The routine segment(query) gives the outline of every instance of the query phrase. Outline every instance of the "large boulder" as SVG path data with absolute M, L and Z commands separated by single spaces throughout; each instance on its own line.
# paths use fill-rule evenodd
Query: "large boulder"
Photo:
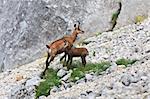
M 110 23 L 112 15 L 113 12 L 117 11 L 118 7 L 118 3 L 114 0 L 71 0 L 73 1 L 67 0 L 13 0 L 1 0 L 0 3 L 0 59 L 0 71 L 4 71 L 6 69 L 18 66 L 34 60 L 37 58 L 42 57 L 42 54 L 46 51 L 46 47 L 45 46 L 47 43 L 59 38 L 63 36 L 69 29 L 73 30 L 73 24 L 80 20 L 82 27 L 86 31 L 85 36 L 87 36 L 88 34 L 92 35 L 93 33 L 107 30 L 111 28 L 111 23 Z

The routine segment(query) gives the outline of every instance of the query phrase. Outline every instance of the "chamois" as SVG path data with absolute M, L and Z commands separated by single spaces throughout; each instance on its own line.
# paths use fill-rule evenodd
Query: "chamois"
M 72 59 L 73 59 L 73 57 L 81 57 L 82 63 L 85 66 L 86 65 L 86 56 L 89 55 L 89 53 L 88 50 L 86 48 L 71 48 L 70 50 L 66 49 L 66 52 L 65 55 L 63 57 L 66 57 L 66 55 L 68 55 L 67 66 L 68 66 L 68 62 L 70 66 L 72 64 Z M 70 62 L 70 63 L 69 62 Z
M 80 34 L 84 33 L 84 31 L 80 29 L 80 22 L 77 27 L 75 23 L 74 25 L 74 29 L 73 32 L 70 36 L 65 36 L 62 38 L 55 41 L 48 45 L 45 46 L 48 48 L 47 54 L 48 52 L 48 55 L 46 61 L 46 67 L 43 73 L 44 75 L 46 71 L 47 70 L 49 65 L 54 59 L 57 54 L 61 54 L 61 53 L 65 52 L 66 49 L 69 49 L 67 50 L 71 49 L 72 46 L 76 39 L 78 34 Z M 49 60 L 50 57 L 50 62 Z

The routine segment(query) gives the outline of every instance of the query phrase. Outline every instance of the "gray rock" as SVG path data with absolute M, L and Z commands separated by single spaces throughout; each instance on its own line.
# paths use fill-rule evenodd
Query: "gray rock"
M 60 69 L 57 73 L 58 78 L 59 77 L 62 77 L 67 74 L 67 71 L 63 69 Z
M 109 74 L 117 70 L 118 67 L 116 63 L 114 62 L 112 63 L 111 64 L 111 65 L 106 71 L 107 74 Z
M 82 99 L 87 99 L 87 93 L 83 93 L 85 92 L 81 93 L 79 98 Z
M 87 99 L 95 99 L 97 95 L 96 93 L 92 92 L 90 93 L 89 93 L 87 97 L 89 98 Z
M 85 83 L 85 78 L 82 78 L 78 80 L 77 79 L 76 84 L 81 83 Z
M 61 79 L 62 81 L 66 81 L 71 77 L 71 73 L 69 73 L 62 78 Z
M 123 85 L 128 86 L 129 86 L 131 82 L 130 79 L 131 76 L 129 75 L 124 75 L 121 77 L 121 81 Z
M 40 96 L 39 99 L 46 99 L 46 96 Z
M 14 98 L 20 99 L 25 98 L 29 98 L 33 99 L 34 98 L 33 93 L 34 95 L 34 89 L 35 88 L 31 87 L 32 90 L 28 91 L 30 90 L 26 90 L 28 89 L 22 85 L 19 85 L 17 86 L 11 90 L 11 98 L 16 99 Z
M 56 86 L 54 86 L 51 90 L 51 92 L 58 92 L 59 90 L 60 89 Z
M 91 81 L 93 79 L 93 75 L 89 74 L 85 74 L 85 77 L 86 81 Z
M 11 93 L 12 96 L 16 95 L 17 93 L 21 91 L 22 88 L 23 90 L 23 86 L 16 86 L 12 88 Z
M 29 95 L 30 93 L 30 95 L 34 94 L 35 88 L 35 86 L 27 86 L 29 87 L 25 87 Z
M 31 86 L 33 86 L 38 85 L 41 79 L 39 76 L 37 76 L 32 78 L 28 80 L 27 80 L 25 85 L 26 87 Z
M 142 75 L 141 80 L 146 81 L 148 80 L 148 77 L 147 76 L 143 76 Z

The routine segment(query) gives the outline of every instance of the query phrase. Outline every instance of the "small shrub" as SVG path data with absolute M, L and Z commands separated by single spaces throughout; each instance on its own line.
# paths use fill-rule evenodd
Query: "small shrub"
M 116 62 L 117 65 L 123 65 L 127 66 L 128 64 L 132 64 L 131 65 L 135 63 L 137 60 L 136 59 L 134 60 L 127 59 L 121 58 L 123 59 L 118 59 Z
M 85 68 L 84 66 L 80 66 L 82 65 L 78 63 L 79 64 L 73 64 L 76 66 L 73 66 L 77 68 L 73 69 L 73 72 L 72 72 L 70 80 L 74 82 L 75 81 L 77 80 L 74 78 L 78 77 L 80 79 L 84 77 L 86 73 L 95 72 L 93 73 L 98 73 L 104 71 L 109 67 L 110 67 L 110 63 L 108 62 L 103 62 L 99 63 L 90 63 L 86 64 Z
M 57 75 L 57 71 L 56 71 L 52 69 L 48 69 L 44 77 L 44 81 L 42 81 L 39 85 L 38 87 L 37 85 L 36 92 L 35 98 L 37 99 L 38 97 L 43 95 L 48 96 L 50 91 L 53 87 L 54 86 L 56 86 L 60 85 L 60 79 Z
M 136 24 L 139 23 L 143 22 L 147 17 L 145 16 L 139 15 L 135 17 L 135 22 Z

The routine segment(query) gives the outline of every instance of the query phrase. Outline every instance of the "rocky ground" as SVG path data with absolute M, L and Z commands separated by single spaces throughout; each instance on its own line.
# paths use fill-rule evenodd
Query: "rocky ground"
M 69 75 L 70 71 L 63 71 L 62 65 L 59 61 L 59 57 L 57 57 L 51 66 L 55 69 L 59 69 L 58 74 L 60 77 L 64 72 L 68 72 L 60 79 L 63 79 L 62 86 L 59 88 L 54 87 L 51 91 L 50 95 L 46 97 L 41 95 L 40 99 L 48 98 L 49 99 L 59 98 L 62 99 L 96 99 L 150 99 L 150 80 L 148 79 L 150 76 L 150 18 L 140 24 L 135 24 L 123 27 L 112 32 L 105 32 L 101 34 L 87 39 L 82 43 L 86 44 L 82 46 L 86 47 L 89 51 L 89 55 L 86 60 L 93 63 L 95 62 L 106 61 L 106 60 L 111 62 L 111 67 L 109 68 L 99 76 L 95 76 L 94 74 L 86 74 L 85 78 L 78 81 L 70 86 L 66 83 L 67 77 L 65 77 Z M 35 92 L 35 88 L 34 86 L 38 84 L 41 80 L 39 76 L 42 71 L 44 66 L 45 58 L 43 58 L 31 63 L 12 70 L 8 70 L 0 74 L 0 88 L 1 92 L 0 95 L 0 99 L 30 99 L 34 98 Z M 119 58 L 135 59 L 139 60 L 136 63 L 125 68 L 125 66 L 118 66 L 115 62 Z

